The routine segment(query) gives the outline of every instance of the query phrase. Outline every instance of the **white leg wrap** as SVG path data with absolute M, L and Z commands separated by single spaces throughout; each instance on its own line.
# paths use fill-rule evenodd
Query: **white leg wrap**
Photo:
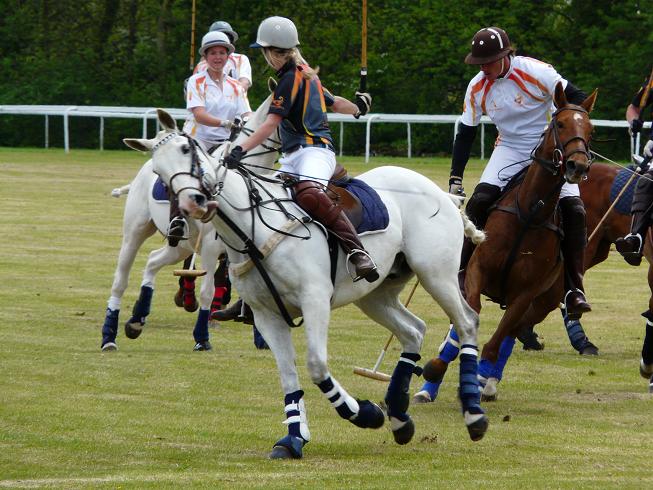
M 108 308 L 113 311 L 118 310 L 120 309 L 121 305 L 121 298 L 116 297 L 112 295 L 109 299 L 108 304 Z

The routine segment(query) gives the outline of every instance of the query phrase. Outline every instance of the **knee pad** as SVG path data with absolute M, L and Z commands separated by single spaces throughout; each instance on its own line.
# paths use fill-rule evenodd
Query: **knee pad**
M 324 225 L 328 227 L 337 220 L 341 212 L 340 207 L 336 205 L 326 193 L 322 185 L 313 181 L 305 180 L 297 183 L 292 188 L 295 201 L 312 217 L 321 221 Z
M 501 194 L 501 189 L 497 186 L 486 183 L 479 183 L 476 187 L 466 206 L 466 213 L 470 219 L 477 227 L 482 228 L 484 227 L 487 220 L 489 207 L 498 199 Z

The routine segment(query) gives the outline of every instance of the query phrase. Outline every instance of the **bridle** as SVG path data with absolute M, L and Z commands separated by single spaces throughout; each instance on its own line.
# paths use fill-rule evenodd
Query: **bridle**
M 554 112 L 546 132 L 552 132 L 554 143 L 554 147 L 552 159 L 548 160 L 538 156 L 545 142 L 545 137 L 542 141 L 533 151 L 531 155 L 532 159 L 554 175 L 557 175 L 562 167 L 566 167 L 568 160 L 574 155 L 578 153 L 584 155 L 588 162 L 588 169 L 594 161 L 589 146 L 589 141 L 580 135 L 576 135 L 571 137 L 565 141 L 561 141 L 557 120 L 557 116 L 564 111 L 572 111 L 583 114 L 588 115 L 588 111 L 581 107 L 577 106 L 564 106 Z M 577 140 L 581 140 L 583 148 L 577 148 L 566 154 L 566 147 L 572 142 Z

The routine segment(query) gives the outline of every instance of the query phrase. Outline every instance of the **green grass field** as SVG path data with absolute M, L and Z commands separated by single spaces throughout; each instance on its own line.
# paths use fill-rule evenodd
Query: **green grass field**
M 458 363 L 453 366 L 435 403 L 410 408 L 418 430 L 409 446 L 396 446 L 389 429 L 361 430 L 340 419 L 308 377 L 304 364 L 304 330 L 294 331 L 312 438 L 301 461 L 272 461 L 265 459 L 273 443 L 285 434 L 282 394 L 272 354 L 253 348 L 251 327 L 230 323 L 211 330 L 214 351 L 192 353 L 194 316 L 175 307 L 172 298 L 177 284 L 170 267 L 161 271 L 147 327 L 139 340 L 127 340 L 120 328 L 118 353 L 100 353 L 100 332 L 119 248 L 124 201 L 109 197 L 110 190 L 131 180 L 146 157 L 135 152 L 117 152 L 4 149 L 0 149 L 1 244 L 0 333 L 0 488 L 293 488 L 644 488 L 653 483 L 650 466 L 652 400 L 637 370 L 644 329 L 642 316 L 649 298 L 645 267 L 629 268 L 615 252 L 586 276 L 586 286 L 594 311 L 584 318 L 584 328 L 602 353 L 598 358 L 582 358 L 571 348 L 557 311 L 536 329 L 547 343 L 544 352 L 523 352 L 518 345 L 500 386 L 499 401 L 485 405 L 491 424 L 485 439 L 475 444 L 469 440 L 456 397 Z M 372 367 L 389 334 L 350 306 L 333 312 L 329 348 L 331 372 L 354 397 L 383 400 L 386 384 L 353 375 L 353 366 Z M 439 307 L 419 288 L 410 308 L 429 325 L 422 355 L 426 358 L 435 355 L 448 323 Z M 416 169 L 444 186 L 448 177 L 449 161 L 372 158 L 371 166 L 391 163 Z M 147 241 L 132 272 L 131 284 L 123 300 L 121 324 L 136 299 L 147 253 L 164 243 L 159 235 Z M 487 301 L 481 316 L 481 344 L 492 332 L 502 311 Z M 380 369 L 392 371 L 401 348 L 394 342 Z M 471 191 L 483 165 L 472 161 L 466 176 L 466 188 Z M 354 175 L 368 169 L 361 159 L 346 158 L 342 161 Z M 414 379 L 411 393 L 421 387 L 421 379 Z

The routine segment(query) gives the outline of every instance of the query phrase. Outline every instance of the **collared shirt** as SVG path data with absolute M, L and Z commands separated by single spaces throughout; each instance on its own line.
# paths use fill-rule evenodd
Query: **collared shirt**
M 252 74 L 251 65 L 249 59 L 246 55 L 236 53 L 232 53 L 229 57 L 223 69 L 223 73 L 237 80 L 241 78 L 246 78 L 249 82 L 251 86 L 252 83 Z M 196 66 L 193 73 L 195 74 L 207 70 L 207 63 L 203 58 Z
M 550 65 L 532 58 L 516 56 L 511 59 L 511 65 L 507 73 L 501 78 L 489 81 L 481 70 L 470 82 L 466 92 L 461 122 L 468 126 L 478 126 L 482 113 L 487 114 L 498 129 L 499 136 L 496 143 L 519 149 L 526 147 L 534 148 L 555 110 L 553 99 L 556 84 L 561 81 L 565 89 L 568 82 Z
M 219 119 L 232 121 L 236 118 L 242 118 L 242 114 L 248 111 L 242 88 L 236 80 L 227 76 L 223 76 L 223 81 L 221 85 L 213 81 L 206 70 L 192 76 L 188 81 L 187 88 L 186 107 L 190 110 L 196 107 L 204 107 L 210 115 Z M 211 144 L 215 144 L 228 138 L 230 134 L 230 130 L 226 128 L 208 126 L 197 123 L 191 112 L 184 126 L 185 132 L 198 139 Z
M 291 152 L 300 147 L 312 146 L 328 148 L 334 152 L 334 146 L 328 122 L 326 108 L 332 105 L 335 101 L 333 95 L 321 85 L 319 78 L 315 75 L 310 81 L 303 77 L 302 71 L 307 65 L 298 66 L 293 62 L 289 62 L 277 73 L 279 81 L 272 97 L 269 113 L 282 116 L 283 120 L 280 126 L 280 131 L 282 143 L 282 151 L 286 153 Z

